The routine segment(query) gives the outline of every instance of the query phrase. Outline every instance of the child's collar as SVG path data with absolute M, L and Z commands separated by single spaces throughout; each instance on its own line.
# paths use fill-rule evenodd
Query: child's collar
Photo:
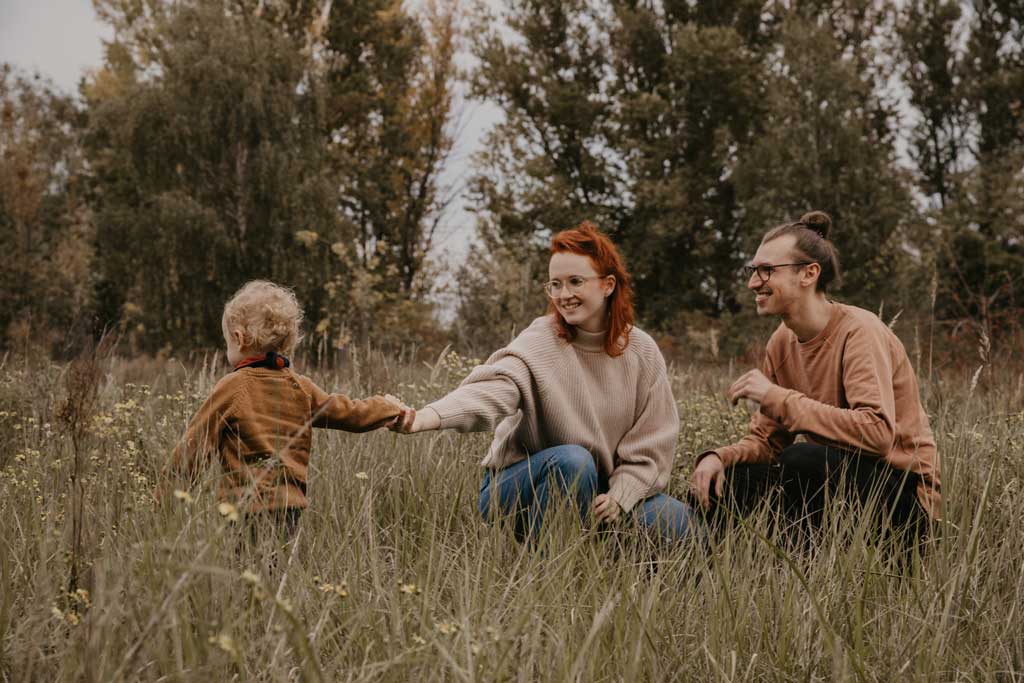
M 290 362 L 288 358 L 281 354 L 272 351 L 258 356 L 253 356 L 245 359 L 236 364 L 233 371 L 248 367 L 279 369 L 283 369 L 290 366 Z

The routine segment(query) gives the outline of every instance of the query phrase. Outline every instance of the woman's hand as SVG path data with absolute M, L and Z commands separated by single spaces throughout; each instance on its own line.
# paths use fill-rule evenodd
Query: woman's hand
M 609 524 L 615 522 L 620 515 L 622 509 L 618 503 L 606 494 L 600 494 L 595 497 L 593 505 L 593 514 L 596 522 Z
M 701 506 L 706 510 L 710 508 L 710 492 L 713 484 L 716 497 L 720 498 L 723 494 L 724 482 L 724 464 L 717 454 L 711 453 L 702 459 L 693 472 L 690 483 L 690 492 L 693 497 L 700 502 Z
M 440 418 L 436 411 L 429 407 L 419 412 L 403 404 L 403 410 L 387 427 L 391 430 L 400 433 L 409 434 L 439 429 L 440 425 Z

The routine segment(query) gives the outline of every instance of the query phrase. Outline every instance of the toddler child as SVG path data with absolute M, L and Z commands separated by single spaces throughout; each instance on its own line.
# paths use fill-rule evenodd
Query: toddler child
M 255 513 L 269 514 L 284 526 L 285 536 L 292 537 L 302 510 L 307 507 L 307 470 L 310 457 L 313 426 L 361 433 L 383 427 L 402 415 L 404 406 L 392 396 L 376 396 L 359 401 L 340 394 L 328 394 L 307 377 L 292 372 L 288 356 L 301 338 L 300 329 L 303 313 L 292 291 L 269 282 L 259 280 L 246 283 L 225 305 L 222 326 L 232 371 L 220 380 L 189 423 L 187 431 L 173 453 L 169 470 L 186 476 L 194 484 L 202 468 L 215 458 L 220 464 L 219 498 L 251 517 Z

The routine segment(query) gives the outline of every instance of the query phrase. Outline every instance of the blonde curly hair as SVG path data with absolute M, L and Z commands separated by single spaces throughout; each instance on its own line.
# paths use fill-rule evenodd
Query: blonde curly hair
M 290 354 L 302 338 L 301 329 L 304 314 L 292 290 L 265 280 L 253 280 L 242 286 L 225 305 L 222 322 L 226 332 L 240 331 L 242 335 L 242 348 L 262 353 L 272 351 Z

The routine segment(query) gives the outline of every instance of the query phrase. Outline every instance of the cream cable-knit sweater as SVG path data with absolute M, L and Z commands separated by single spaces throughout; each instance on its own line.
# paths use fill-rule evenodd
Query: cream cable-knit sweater
M 627 512 L 639 501 L 663 490 L 669 481 L 679 430 L 678 414 L 662 354 L 651 337 L 635 327 L 631 329 L 628 348 L 615 359 L 603 351 L 604 334 L 580 331 L 571 344 L 558 337 L 553 317 L 539 317 L 506 347 L 494 353 L 486 363 L 475 368 L 456 390 L 428 406 L 440 415 L 440 428 L 465 432 L 495 430 L 494 440 L 481 465 L 500 470 L 548 447 L 570 444 L 582 446 L 593 455 L 598 472 L 609 479 L 609 495 Z

